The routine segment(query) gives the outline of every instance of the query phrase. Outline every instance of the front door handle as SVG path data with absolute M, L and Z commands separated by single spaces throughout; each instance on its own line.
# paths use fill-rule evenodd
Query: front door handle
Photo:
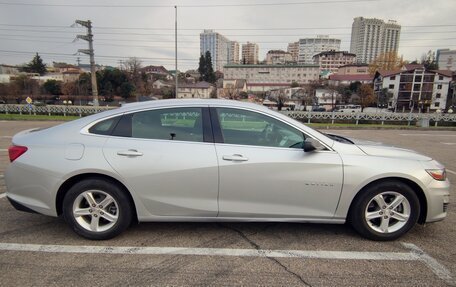
M 134 149 L 130 149 L 128 150 L 123 151 L 119 151 L 118 150 L 117 155 L 131 157 L 136 157 L 141 156 L 144 154 Z
M 223 160 L 232 161 L 248 161 L 248 158 L 245 157 L 239 154 L 235 154 L 231 155 L 225 155 L 221 158 L 223 158 Z

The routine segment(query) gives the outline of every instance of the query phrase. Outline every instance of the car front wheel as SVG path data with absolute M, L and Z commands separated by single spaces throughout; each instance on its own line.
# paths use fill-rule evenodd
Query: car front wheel
M 132 212 L 130 202 L 124 191 L 115 184 L 111 182 L 99 179 L 88 179 L 79 182 L 69 189 L 64 198 L 63 205 L 63 215 L 65 220 L 72 228 L 76 233 L 88 239 L 97 240 L 101 240 L 113 238 L 122 232 L 130 225 L 132 218 Z
M 382 241 L 393 240 L 398 238 L 410 230 L 416 224 L 420 211 L 419 200 L 415 192 L 407 185 L 398 181 L 388 181 L 375 184 L 362 191 L 359 196 L 355 199 L 351 209 L 350 218 L 351 223 L 355 230 L 363 236 L 369 239 Z

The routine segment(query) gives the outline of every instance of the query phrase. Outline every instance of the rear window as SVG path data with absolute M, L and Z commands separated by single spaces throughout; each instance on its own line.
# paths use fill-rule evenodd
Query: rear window
M 116 117 L 101 121 L 89 128 L 89 132 L 93 134 L 106 135 L 111 135 L 112 131 L 116 125 L 120 118 L 120 116 Z

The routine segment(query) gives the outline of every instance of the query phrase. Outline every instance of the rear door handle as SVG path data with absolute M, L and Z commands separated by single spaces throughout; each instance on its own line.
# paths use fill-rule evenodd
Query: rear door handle
M 245 157 L 239 154 L 236 154 L 232 155 L 225 155 L 221 158 L 223 158 L 223 160 L 232 161 L 248 161 L 248 158 Z
M 143 154 L 143 153 L 136 151 L 138 150 L 133 149 L 129 149 L 129 150 L 122 151 L 118 151 L 117 154 L 118 155 L 122 156 L 133 157 L 142 156 Z

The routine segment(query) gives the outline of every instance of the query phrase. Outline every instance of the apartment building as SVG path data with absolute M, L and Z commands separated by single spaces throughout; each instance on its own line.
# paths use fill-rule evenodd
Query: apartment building
M 283 64 L 293 62 L 292 55 L 289 53 L 282 50 L 271 50 L 267 52 L 265 62 L 266 60 L 266 64 Z
M 230 42 L 226 37 L 212 30 L 204 30 L 203 33 L 200 33 L 200 54 L 203 55 L 208 51 L 210 52 L 212 60 L 213 71 L 223 71 L 223 66 L 227 64 L 229 52 Z
M 313 56 L 319 53 L 332 50 L 339 51 L 340 49 L 341 39 L 330 38 L 326 35 L 319 35 L 315 38 L 304 38 L 299 40 L 299 44 L 298 61 L 301 64 L 313 64 Z
M 370 63 L 380 55 L 386 53 L 394 53 L 396 56 L 399 46 L 401 26 L 395 21 L 389 19 L 387 23 L 380 19 L 372 18 L 356 17 L 352 25 L 350 52 L 356 54 L 357 58 L 357 63 Z
M 240 46 L 238 42 L 236 41 L 230 41 L 228 47 L 228 64 L 239 64 L 240 62 Z
M 289 43 L 287 48 L 287 52 L 291 54 L 293 63 L 294 62 L 298 62 L 299 50 L 299 42 L 292 42 L 294 43 Z
M 224 67 L 225 80 L 231 80 L 242 79 L 246 80 L 248 91 L 268 91 L 275 88 L 284 87 L 290 87 L 291 83 L 295 82 L 299 84 L 306 84 L 319 80 L 319 66 L 314 64 L 279 65 L 228 65 Z
M 356 55 L 345 51 L 337 51 L 331 50 L 333 51 L 328 51 L 322 52 L 313 56 L 314 63 L 320 66 L 320 71 L 326 71 L 330 72 L 335 73 L 337 72 L 339 67 L 349 64 L 355 63 L 356 59 Z
M 405 65 L 401 70 L 393 71 L 378 71 L 374 77 L 374 91 L 378 97 L 384 88 L 394 96 L 388 103 L 390 108 L 395 108 L 398 110 L 420 109 L 423 111 L 445 109 L 447 104 L 447 99 L 452 78 L 452 71 L 446 70 L 439 70 L 435 71 L 427 70 L 421 65 Z
M 251 65 L 258 64 L 259 60 L 259 49 L 258 44 L 254 43 L 247 42 L 246 44 L 242 44 L 242 59 L 241 63 L 244 64 Z

